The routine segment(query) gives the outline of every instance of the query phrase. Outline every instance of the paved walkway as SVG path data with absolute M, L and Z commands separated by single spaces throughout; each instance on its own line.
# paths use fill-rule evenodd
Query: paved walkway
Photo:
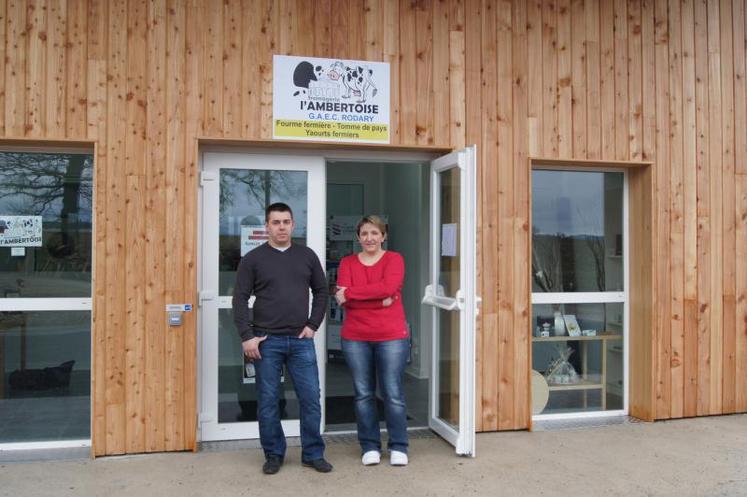
M 261 475 L 262 453 L 255 449 L 212 452 L 144 455 L 82 460 L 0 463 L 0 496 L 105 496 L 109 497 L 270 496 L 292 495 L 300 497 L 317 496 L 464 496 L 479 495 L 502 496 L 747 496 L 747 414 L 653 423 L 632 423 L 593 428 L 553 431 L 494 433 L 478 435 L 476 459 L 455 457 L 451 447 L 438 438 L 419 438 L 412 441 L 410 467 L 394 468 L 387 464 L 366 468 L 360 466 L 357 445 L 348 443 L 330 443 L 327 455 L 336 468 L 331 474 L 323 475 L 301 467 L 299 448 L 291 448 L 281 473 L 270 477 Z

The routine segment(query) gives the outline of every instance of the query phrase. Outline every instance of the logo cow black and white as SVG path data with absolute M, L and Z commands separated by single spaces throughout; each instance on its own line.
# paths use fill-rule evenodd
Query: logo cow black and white
M 352 97 L 357 97 L 356 103 L 365 103 L 367 99 L 376 96 L 378 90 L 373 80 L 373 70 L 365 66 L 348 66 L 339 60 L 335 62 L 325 71 L 321 65 L 314 65 L 307 61 L 302 61 L 296 67 L 293 74 L 293 82 L 296 89 L 292 96 L 307 95 L 314 97 L 327 97 L 348 99 Z M 336 91 L 332 95 L 329 89 L 342 90 L 342 96 Z
M 371 90 L 371 98 L 377 94 L 377 89 L 372 80 L 373 72 L 371 69 L 361 66 L 351 67 L 344 65 L 342 62 L 338 61 L 332 65 L 328 74 L 331 80 L 341 80 L 347 91 L 341 98 L 350 98 L 351 94 L 358 97 L 357 103 L 365 103 L 368 91 Z
M 324 72 L 321 65 L 315 66 L 309 62 L 305 61 L 301 61 L 296 67 L 293 74 L 293 83 L 298 88 L 293 95 L 297 96 L 300 94 L 307 94 L 309 89 L 310 83 L 313 81 L 318 81 L 323 76 Z

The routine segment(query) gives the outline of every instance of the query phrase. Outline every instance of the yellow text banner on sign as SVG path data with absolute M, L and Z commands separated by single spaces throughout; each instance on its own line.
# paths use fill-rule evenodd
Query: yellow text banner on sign
M 388 125 L 363 123 L 345 123 L 329 121 L 294 120 L 282 119 L 277 119 L 274 126 L 274 137 L 279 138 L 294 138 L 317 139 L 323 140 L 327 139 L 374 142 L 382 142 L 387 143 L 389 139 L 389 132 Z

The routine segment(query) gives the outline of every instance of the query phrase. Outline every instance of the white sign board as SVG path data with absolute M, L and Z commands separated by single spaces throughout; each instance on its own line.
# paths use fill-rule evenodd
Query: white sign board
M 457 238 L 458 234 L 457 229 L 457 224 L 454 223 L 442 224 L 441 256 L 452 257 L 457 256 Z
M 42 216 L 0 216 L 0 246 L 11 246 L 38 247 L 42 246 Z
M 267 241 L 269 237 L 268 236 L 264 225 L 241 225 L 241 256 L 243 256 L 250 251 L 256 248 Z
M 284 139 L 364 143 L 390 143 L 390 68 L 389 63 L 276 55 L 273 58 L 273 139 Z
M 192 311 L 192 304 L 166 304 L 166 311 L 169 312 L 187 312 Z

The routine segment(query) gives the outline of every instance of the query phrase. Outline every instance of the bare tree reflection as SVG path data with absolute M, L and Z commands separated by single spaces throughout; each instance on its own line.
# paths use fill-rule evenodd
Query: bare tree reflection
M 605 255 L 606 245 L 604 234 L 603 218 L 602 220 L 599 215 L 589 215 L 577 207 L 577 213 L 582 229 L 586 234 L 581 236 L 592 256 L 594 266 L 595 282 L 598 291 L 605 291 L 606 281 Z
M 33 271 L 90 271 L 90 233 L 93 187 L 93 159 L 91 155 L 81 154 L 61 154 L 18 152 L 0 152 L 0 215 L 42 216 L 44 220 L 44 243 L 46 255 L 33 252 Z M 17 266 L 23 261 L 19 259 L 8 267 Z
M 242 190 L 247 194 L 251 202 L 263 212 L 265 207 L 271 203 L 273 199 L 296 199 L 305 196 L 305 182 L 297 180 L 297 171 L 244 170 L 226 169 L 221 173 L 220 202 L 221 213 L 225 212 L 227 208 L 233 206 L 237 195 L 242 199 Z
M 562 234 L 550 235 L 539 234 L 535 227 L 532 242 L 532 274 L 535 284 L 544 292 L 558 292 L 562 291 L 562 279 L 561 242 Z
M 90 155 L 68 154 L 51 154 L 16 152 L 2 152 L 0 156 L 0 200 L 4 200 L 5 210 L 10 211 L 17 215 L 41 215 L 55 218 L 59 215 L 63 223 L 69 220 L 76 221 L 79 214 L 81 199 L 85 199 L 90 206 L 92 202 L 93 189 L 91 178 L 92 170 L 91 163 L 92 159 Z M 54 204 L 61 201 L 62 205 L 59 214 L 52 211 Z

